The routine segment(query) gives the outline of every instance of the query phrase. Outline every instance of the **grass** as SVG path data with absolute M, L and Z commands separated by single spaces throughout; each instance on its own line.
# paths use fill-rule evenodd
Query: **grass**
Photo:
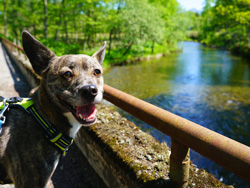
M 168 54 L 174 51 L 178 51 L 177 45 L 159 44 L 155 44 L 153 53 L 152 54 L 151 44 L 152 46 L 151 42 L 147 43 L 142 46 L 133 45 L 127 54 L 124 55 L 125 49 L 117 45 L 118 46 L 113 47 L 113 48 L 108 55 L 108 53 L 106 49 L 106 54 L 104 62 L 104 67 L 109 67 L 109 66 L 125 64 L 139 61 L 145 57 L 149 56 L 153 57 L 158 54 Z M 52 39 L 48 39 L 46 40 L 41 40 L 42 43 L 50 49 L 55 52 L 57 56 L 59 56 L 67 54 L 86 54 L 91 56 L 93 54 L 98 50 L 101 45 L 97 45 L 93 48 L 90 48 L 86 47 L 84 51 L 82 45 L 78 43 L 67 43 L 60 41 L 56 41 Z M 108 43 L 107 46 L 108 48 Z

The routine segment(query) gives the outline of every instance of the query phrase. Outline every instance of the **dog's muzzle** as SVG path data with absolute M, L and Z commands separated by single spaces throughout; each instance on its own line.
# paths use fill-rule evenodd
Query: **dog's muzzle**
M 94 85 L 87 85 L 83 87 L 80 89 L 80 92 L 83 97 L 84 96 L 85 99 L 89 102 L 93 102 L 98 93 L 98 90 L 96 86 Z

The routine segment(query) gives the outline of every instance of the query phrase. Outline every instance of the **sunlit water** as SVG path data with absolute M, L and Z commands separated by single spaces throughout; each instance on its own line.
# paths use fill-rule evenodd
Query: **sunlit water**
M 107 71 L 105 75 L 105 83 L 135 96 L 178 115 L 247 145 L 250 146 L 250 62 L 238 57 L 233 56 L 226 51 L 222 50 L 207 48 L 198 43 L 190 42 L 184 42 L 179 45 L 184 49 L 181 53 L 173 54 L 157 60 L 147 61 L 133 65 L 114 67 Z M 191 161 L 200 168 L 204 168 L 226 184 L 233 184 L 237 187 L 250 187 L 250 184 L 196 153 L 191 150 Z M 170 138 L 146 124 L 135 118 L 127 113 L 122 112 L 128 119 L 134 122 L 143 130 L 149 133 L 162 142 L 166 142 L 170 145 Z

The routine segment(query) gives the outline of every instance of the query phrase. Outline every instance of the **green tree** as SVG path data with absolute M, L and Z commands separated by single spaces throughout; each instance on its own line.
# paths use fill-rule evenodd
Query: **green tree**
M 124 48 L 123 57 L 127 54 L 134 44 L 137 51 L 142 52 L 143 50 L 143 44 L 147 41 L 155 42 L 159 42 L 163 40 L 164 22 L 160 15 L 155 7 L 151 6 L 146 1 L 140 0 L 126 0 L 125 3 L 126 6 L 122 9 L 121 14 L 122 25 L 123 41 L 122 39 L 123 44 L 122 48 Z
M 3 11 L 4 25 L 4 36 L 7 37 L 7 30 L 8 26 L 7 17 L 7 4 L 6 0 L 3 0 Z
M 250 23 L 250 4 L 249 0 L 219 0 L 215 1 L 215 6 L 209 6 L 211 2 L 207 0 L 207 5 L 202 15 L 203 19 L 202 20 L 202 29 L 201 33 L 202 33 L 201 37 L 203 42 L 210 45 L 223 46 L 227 47 L 230 50 L 241 54 L 250 55 L 250 35 L 249 31 Z
M 44 0 L 44 38 L 47 39 L 48 33 L 48 27 L 47 29 L 48 25 L 47 23 L 48 21 L 48 11 L 47 4 L 47 0 Z
M 19 40 L 23 29 L 27 29 L 40 40 L 54 50 L 62 53 L 76 53 L 80 52 L 92 53 L 104 40 L 108 40 L 108 57 L 112 59 L 127 58 L 135 56 L 140 56 L 146 53 L 154 53 L 160 49 L 171 46 L 176 46 L 177 42 L 186 36 L 187 24 L 183 27 L 184 23 L 187 23 L 184 13 L 179 11 L 179 5 L 176 0 L 104 0 L 100 1 L 96 0 L 42 0 L 0 0 L 0 21 L 1 32 L 7 37 Z

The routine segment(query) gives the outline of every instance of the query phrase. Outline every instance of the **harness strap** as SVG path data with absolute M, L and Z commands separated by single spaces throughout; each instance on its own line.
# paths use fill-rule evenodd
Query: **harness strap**
M 0 100 L 0 137 L 2 132 L 2 126 L 3 126 L 5 122 L 6 116 L 4 116 L 6 111 L 8 111 L 12 108 L 14 107 L 18 107 L 34 117 L 42 128 L 43 128 L 46 137 L 51 144 L 57 149 L 62 152 L 62 156 L 65 156 L 68 150 L 68 149 L 73 142 L 73 139 L 66 135 L 63 135 L 63 133 L 59 132 L 55 127 L 44 119 L 37 111 L 34 106 L 34 101 L 30 98 L 11 97 L 13 98 L 6 98 L 1 102 Z M 3 166 L 0 165 L 0 184 L 8 184 L 12 183 L 11 180 L 6 179 L 7 175 L 7 174 Z
M 44 130 L 46 138 L 58 149 L 62 152 L 63 156 L 65 156 L 68 150 L 69 146 L 73 144 L 73 139 L 70 137 L 58 131 L 55 126 L 54 126 L 45 120 L 37 111 L 34 106 L 34 102 L 31 98 L 27 98 L 13 97 L 14 98 L 9 98 L 5 100 L 4 101 L 9 104 L 9 108 L 8 110 L 13 107 L 18 107 L 22 109 L 26 112 L 34 117 Z M 1 110 L 7 105 L 4 102 L 0 102 L 0 110 Z M 1 130 L 1 125 L 0 128 Z
M 72 145 L 73 141 L 73 139 L 68 136 L 64 135 L 60 132 L 53 126 L 39 115 L 39 114 L 36 110 L 33 105 L 27 109 L 39 123 L 44 130 L 45 130 L 46 134 L 46 138 L 58 149 L 63 152 L 63 156 L 65 156 L 67 151 L 68 151 L 69 146 Z

